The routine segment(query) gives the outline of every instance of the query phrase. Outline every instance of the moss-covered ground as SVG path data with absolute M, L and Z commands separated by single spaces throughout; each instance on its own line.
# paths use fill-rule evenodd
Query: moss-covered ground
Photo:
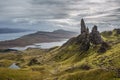
M 119 73 L 120 67 L 120 35 L 115 35 L 115 34 L 114 30 L 111 35 L 107 32 L 101 33 L 103 39 L 109 43 L 111 47 L 104 53 L 98 53 L 97 50 L 99 46 L 100 45 L 95 46 L 93 45 L 88 51 L 84 52 L 80 51 L 79 49 L 79 45 L 74 43 L 68 44 L 61 47 L 55 47 L 48 50 L 36 49 L 28 49 L 24 51 L 14 51 L 3 53 L 1 51 L 0 56 L 0 80 L 120 80 L 120 71 Z M 16 70 L 7 68 L 13 63 L 17 63 L 20 67 L 20 69 Z

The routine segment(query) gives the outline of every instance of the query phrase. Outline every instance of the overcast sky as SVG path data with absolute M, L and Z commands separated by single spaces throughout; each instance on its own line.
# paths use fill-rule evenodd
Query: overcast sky
M 98 26 L 101 31 L 103 30 L 107 30 L 115 28 L 120 28 L 119 26 L 120 22 L 120 0 L 0 0 L 0 28 L 6 28 L 4 27 L 11 28 L 21 28 L 37 30 L 47 30 L 49 31 L 57 29 L 63 29 L 77 31 L 79 30 L 79 26 L 81 18 L 84 18 L 88 26 L 89 27 L 91 28 L 94 24 L 98 25 Z

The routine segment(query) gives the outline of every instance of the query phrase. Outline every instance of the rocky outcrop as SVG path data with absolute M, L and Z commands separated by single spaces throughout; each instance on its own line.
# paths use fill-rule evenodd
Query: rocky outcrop
M 86 27 L 84 20 L 82 18 L 81 23 L 81 33 L 79 37 L 78 36 L 79 39 L 78 40 L 80 44 L 81 42 L 80 46 L 80 50 L 85 51 L 87 51 L 88 50 L 90 46 L 89 35 L 89 29 L 87 28 Z
M 103 41 L 99 32 L 97 29 L 97 28 L 96 24 L 92 29 L 92 32 L 90 34 L 90 42 L 93 44 L 98 45 L 96 44 L 101 44 Z
M 29 66 L 39 64 L 41 63 L 37 60 L 39 59 L 34 58 L 33 59 L 32 58 L 28 64 Z
M 84 20 L 85 19 L 81 19 L 81 34 L 85 32 L 86 32 L 86 26 Z
M 92 43 L 92 45 L 99 45 L 100 43 L 101 46 L 98 51 L 99 52 L 105 52 L 108 48 L 108 44 L 102 40 L 104 39 L 101 38 L 101 36 L 98 30 L 96 25 L 93 27 L 91 33 L 89 33 L 89 29 L 90 28 L 86 27 L 84 20 L 82 18 L 81 23 L 81 34 L 77 37 L 78 39 L 77 38 L 77 43 L 81 44 L 80 45 L 80 50 L 85 51 L 89 50 L 89 49 Z
M 89 35 L 87 33 L 83 33 L 82 35 L 81 33 L 81 37 L 80 40 L 81 38 L 81 43 L 80 48 L 81 50 L 86 51 L 88 50 L 90 46 Z

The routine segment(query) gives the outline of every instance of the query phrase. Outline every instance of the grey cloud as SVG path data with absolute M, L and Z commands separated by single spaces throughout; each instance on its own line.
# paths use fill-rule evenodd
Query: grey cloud
M 101 23 L 105 22 L 107 24 L 111 23 L 116 21 L 116 23 L 120 21 L 119 16 L 120 18 L 120 1 L 116 0 L 0 0 L 0 20 L 1 22 L 6 21 L 6 23 L 7 25 L 8 21 L 16 24 L 16 23 L 20 24 L 24 23 L 29 24 L 39 25 L 42 23 L 44 23 L 53 26 L 65 26 L 65 28 L 69 28 L 67 27 L 73 28 L 73 26 L 78 27 L 79 21 L 81 18 L 85 18 L 87 22 L 87 23 L 92 24 L 97 23 Z

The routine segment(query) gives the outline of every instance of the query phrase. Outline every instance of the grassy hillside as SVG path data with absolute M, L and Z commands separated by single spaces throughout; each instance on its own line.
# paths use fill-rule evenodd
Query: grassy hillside
M 48 50 L 36 49 L 29 49 L 21 52 L 15 51 L 13 53 L 13 51 L 2 54 L 1 52 L 0 57 L 0 80 L 120 80 L 120 36 L 118 33 L 117 35 L 115 30 L 110 32 L 105 32 L 101 33 L 103 39 L 109 43 L 110 47 L 107 51 L 103 53 L 99 53 L 98 50 L 99 49 L 101 45 L 92 45 L 88 51 L 82 51 L 78 48 L 80 48 L 80 44 L 76 44 L 77 37 L 71 39 L 61 47 L 55 47 Z M 13 63 L 17 63 L 21 68 L 22 69 L 16 70 L 7 68 Z

